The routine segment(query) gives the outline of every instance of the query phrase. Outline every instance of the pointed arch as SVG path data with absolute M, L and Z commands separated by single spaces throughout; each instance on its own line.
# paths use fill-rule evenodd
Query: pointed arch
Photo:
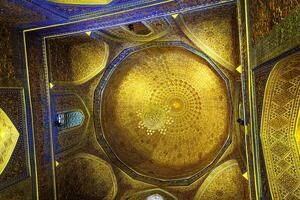
M 264 95 L 263 110 L 261 125 L 261 136 L 268 178 L 271 192 L 273 199 L 295 199 L 300 198 L 299 193 L 297 194 L 300 188 L 300 162 L 299 153 L 297 149 L 297 143 L 295 135 L 296 129 L 296 124 L 299 112 L 300 104 L 300 53 L 297 53 L 280 61 L 274 66 L 268 79 Z

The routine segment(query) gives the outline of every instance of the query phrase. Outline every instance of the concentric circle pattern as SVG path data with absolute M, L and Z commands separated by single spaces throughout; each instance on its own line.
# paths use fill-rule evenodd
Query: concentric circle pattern
M 204 59 L 182 48 L 176 47 L 153 47 L 133 54 L 124 60 L 115 70 L 111 76 L 102 95 L 101 114 L 101 120 L 104 134 L 107 141 L 118 158 L 129 167 L 141 174 L 157 178 L 170 179 L 187 177 L 192 175 L 211 163 L 227 139 L 230 114 L 228 93 L 225 82 Z

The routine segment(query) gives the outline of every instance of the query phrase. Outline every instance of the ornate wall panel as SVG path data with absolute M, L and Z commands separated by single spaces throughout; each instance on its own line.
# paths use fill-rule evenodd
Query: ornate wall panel
M 38 22 L 45 21 L 47 18 L 42 14 L 36 12 L 28 8 L 24 8 L 23 6 L 19 5 L 18 5 L 13 1 L 5 0 L 1 0 L 0 3 L 1 12 L 0 13 L 0 22 L 3 23 L 7 23 L 15 27 L 22 24 Z
M 229 160 L 219 166 L 212 171 L 208 176 L 200 187 L 195 196 L 194 200 L 213 200 L 211 199 L 220 200 L 228 199 L 233 200 L 249 200 L 248 193 L 247 187 L 248 187 L 246 179 L 243 177 L 237 162 L 234 160 Z
M 255 55 L 255 66 L 263 63 L 282 54 L 283 53 L 299 46 L 300 40 L 300 4 L 290 11 L 288 16 L 287 16 L 277 24 L 273 27 L 271 31 L 268 31 L 268 34 L 265 34 L 263 38 L 256 42 L 253 48 Z M 263 30 L 263 28 L 257 28 L 253 31 L 255 36 L 255 31 Z M 280 12 L 280 8 L 276 8 L 279 10 Z M 266 27 L 268 25 L 263 25 Z
M 82 153 L 75 155 L 71 158 L 66 161 L 60 163 L 57 167 L 58 194 L 58 199 L 87 200 L 110 200 L 115 199 L 118 189 L 116 178 L 113 170 L 111 166 L 105 161 L 95 156 L 88 154 Z
M 39 178 L 38 184 L 36 186 L 38 191 L 39 199 L 56 199 L 55 181 L 54 160 L 53 140 L 52 133 L 52 123 L 55 117 L 51 116 L 50 103 L 50 94 L 49 87 L 48 70 L 46 64 L 46 46 L 44 40 L 38 39 L 35 34 L 30 33 L 26 33 L 26 43 L 27 63 L 26 67 L 28 70 L 28 89 L 30 89 L 30 105 L 32 109 L 31 118 L 32 122 L 32 131 L 34 135 L 34 142 L 36 161 L 36 173 Z
M 1 81 L 9 79 L 15 79 L 16 76 L 16 72 L 15 67 L 13 63 L 13 51 L 12 44 L 13 36 L 13 32 L 11 28 L 8 23 L 1 23 L 0 26 L 0 36 L 1 34 L 0 43 L 0 50 L 1 54 L 0 61 L 0 81 Z
M 257 132 L 260 133 L 260 128 L 261 128 L 260 124 L 261 120 L 263 103 L 264 94 L 266 83 L 270 73 L 276 62 L 273 62 L 269 63 L 254 69 L 255 91 L 256 114 L 258 124 L 257 125 Z M 261 159 L 259 161 L 261 166 L 260 171 L 261 178 L 264 196 L 265 200 L 271 200 L 271 196 L 270 192 L 268 179 L 267 175 L 265 162 L 263 153 L 262 150 L 259 154 Z M 260 148 L 261 150 L 262 148 L 262 141 L 260 140 L 258 141 Z
M 108 45 L 104 42 L 90 38 L 85 34 L 77 34 L 77 35 L 66 37 L 60 37 L 52 39 L 47 40 L 48 44 L 48 63 L 50 71 L 50 80 L 54 85 L 59 84 L 59 85 L 74 84 L 81 84 L 89 80 L 102 71 L 106 64 L 108 57 L 109 53 L 109 49 Z
M 228 130 L 230 139 L 231 94 L 229 83 L 226 77 L 207 57 L 181 42 L 168 42 L 148 45 L 125 50 L 111 63 L 96 90 L 94 110 L 96 130 L 98 135 L 98 140 L 113 161 L 132 176 L 138 178 L 141 173 L 147 175 L 141 180 L 148 181 L 155 181 L 156 183 L 183 184 L 193 181 L 205 171 L 209 165 L 216 161 L 228 142 Z M 186 74 L 189 69 L 194 72 L 186 79 L 180 75 Z M 122 61 L 131 52 L 137 51 L 139 49 L 144 50 L 129 56 L 126 60 Z M 211 144 L 209 148 L 203 149 L 201 147 Z M 167 47 L 172 45 L 182 47 L 178 48 Z M 212 90 L 209 89 L 208 85 L 216 87 Z M 214 123 L 215 119 L 219 119 L 219 123 Z M 219 133 L 213 136 L 213 141 L 211 133 Z M 220 131 L 212 131 L 213 127 Z M 182 148 L 177 148 L 180 142 Z M 181 62 L 177 59 L 180 54 Z M 121 62 L 119 68 L 114 69 Z M 168 105 L 172 106 L 168 112 Z M 122 128 L 125 123 L 127 128 Z M 198 84 L 203 85 L 199 89 Z M 114 138 L 122 138 L 115 141 Z M 194 145 L 200 145 L 197 149 Z M 153 153 L 151 149 L 157 149 Z M 113 76 L 109 75 L 114 71 Z M 197 79 L 202 80 L 201 84 Z M 195 71 L 200 72 L 195 75 Z M 189 121 L 194 118 L 194 122 Z M 189 148 L 193 145 L 193 150 Z M 176 149 L 182 151 L 172 151 Z M 105 86 L 103 97 L 102 93 Z M 177 65 L 173 66 L 175 61 Z M 174 128 L 173 124 L 177 124 Z M 132 170 L 137 170 L 137 173 Z M 168 82 L 161 81 L 168 80 Z
M 263 103 L 267 81 L 270 74 L 277 62 L 298 51 L 296 50 L 298 49 L 294 49 L 282 54 L 279 56 L 265 63 L 264 63 L 253 69 L 255 85 L 255 96 L 256 112 L 257 122 L 259 122 L 257 125 L 257 132 L 260 133 L 261 129 L 261 123 L 263 108 Z M 265 162 L 264 157 L 262 150 L 260 153 L 261 160 L 260 158 L 261 167 L 260 171 L 261 175 L 262 185 L 265 199 L 271 199 L 271 196 L 267 174 Z M 260 146 L 261 150 L 262 149 L 262 142 L 260 139 L 258 142 Z
M 235 70 L 239 64 L 239 54 L 238 35 L 238 31 L 236 17 L 236 6 L 226 6 L 219 8 L 211 9 L 204 11 L 196 12 L 196 11 L 180 15 L 176 19 L 178 23 L 183 31 L 195 44 L 199 48 L 208 55 L 215 60 L 231 71 L 235 71 Z
M 271 72 L 266 85 L 263 108 L 261 126 L 261 135 L 267 171 L 272 197 L 275 199 L 296 199 L 300 198 L 299 188 L 300 186 L 300 159 L 295 136 L 295 128 L 300 105 L 300 54 L 298 53 L 288 57 L 277 63 Z
M 31 188 L 32 186 L 32 182 L 30 178 L 23 180 L 9 187 L 2 190 L 1 189 L 0 195 L 0 199 L 3 200 L 33 200 L 32 192 Z
M 7 117 L 12 122 L 3 122 L 4 118 L 1 117 L 1 131 L 6 131 L 5 127 L 9 128 L 10 132 L 14 129 L 10 126 L 14 126 L 18 132 L 19 136 L 16 138 L 12 138 L 13 135 L 9 135 L 10 139 L 4 138 L 0 138 L 1 155 L 0 157 L 1 167 L 5 159 L 5 154 L 7 157 L 10 152 L 9 160 L 4 169 L 0 175 L 0 189 L 1 189 L 29 177 L 29 170 L 28 145 L 26 128 L 25 105 L 23 90 L 22 88 L 0 88 L 0 107 L 2 112 L 6 113 Z M 8 146 L 13 144 L 16 143 L 14 148 L 10 149 Z M 4 144 L 5 148 L 2 148 Z M 3 134 L 0 135 L 4 136 Z
M 276 0 L 271 0 L 267 1 L 261 0 L 252 0 L 251 2 L 251 6 L 250 10 L 251 12 L 252 30 L 251 28 L 252 34 L 252 39 L 255 44 L 260 40 L 269 34 L 274 28 L 277 25 L 283 20 L 299 5 L 300 1 L 298 0 L 282 0 L 284 1 Z
M 68 149 L 81 142 L 86 133 L 87 129 L 90 119 L 90 114 L 82 99 L 76 94 L 75 93 L 71 93 L 60 91 L 54 91 L 51 96 L 52 96 L 54 108 L 54 114 L 70 111 L 78 111 L 82 113 L 84 117 L 84 123 L 79 126 L 69 129 L 59 130 L 59 128 L 57 128 L 53 129 L 54 133 L 54 140 L 56 143 L 55 149 L 56 153 L 58 153 L 64 150 Z

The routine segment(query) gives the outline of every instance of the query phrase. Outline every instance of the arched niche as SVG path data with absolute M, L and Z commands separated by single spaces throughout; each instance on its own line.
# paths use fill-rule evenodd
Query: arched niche
M 268 79 L 264 95 L 263 110 L 261 125 L 261 136 L 269 184 L 273 199 L 296 199 L 300 197 L 298 192 L 300 188 L 299 182 L 300 178 L 300 161 L 296 138 L 298 137 L 299 131 L 295 131 L 299 113 L 300 101 L 300 53 L 296 53 L 278 62 L 272 70 Z
M 200 187 L 195 195 L 194 200 L 212 200 L 210 199 L 219 200 L 224 200 L 222 199 L 231 200 L 249 200 L 248 193 L 248 188 L 247 190 L 248 185 L 246 180 L 243 176 L 237 161 L 235 160 L 228 160 L 217 167 L 209 174 Z

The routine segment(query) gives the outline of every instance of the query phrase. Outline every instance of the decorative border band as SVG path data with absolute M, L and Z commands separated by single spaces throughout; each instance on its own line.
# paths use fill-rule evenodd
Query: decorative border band
M 16 87 L 10 88 L 4 88 L 0 87 L 0 98 L 1 96 L 0 105 L 1 107 L 11 120 L 20 134 L 15 148 L 7 165 L 3 172 L 0 176 L 0 190 L 19 182 L 29 177 L 30 177 L 29 152 L 28 146 L 27 123 L 26 124 L 27 119 L 25 107 L 24 91 L 23 88 Z M 10 102 L 14 105 L 7 105 L 8 106 L 15 106 L 12 111 L 6 107 L 6 105 L 2 105 L 7 103 L 6 101 Z M 14 168 L 17 167 L 17 169 Z

